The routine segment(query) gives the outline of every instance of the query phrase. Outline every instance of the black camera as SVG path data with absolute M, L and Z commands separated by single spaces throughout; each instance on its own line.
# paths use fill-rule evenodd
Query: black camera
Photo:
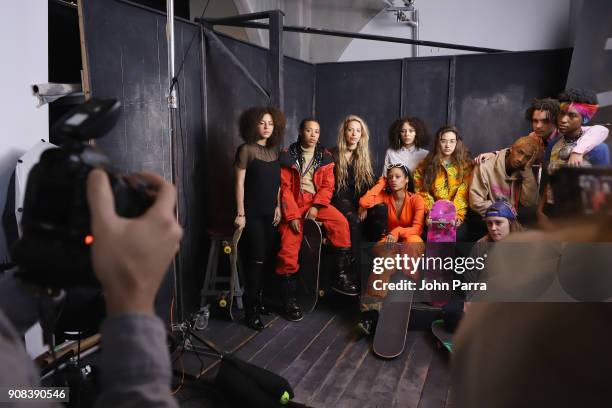
M 22 236 L 15 244 L 11 252 L 15 263 L 19 265 L 19 276 L 27 282 L 50 288 L 68 288 L 98 284 L 93 272 L 90 257 L 90 247 L 94 240 L 90 228 L 90 215 L 86 195 L 86 184 L 89 172 L 96 167 L 107 171 L 114 196 L 116 214 L 128 218 L 140 216 L 149 208 L 153 200 L 146 192 L 146 185 L 134 186 L 112 168 L 110 161 L 101 151 L 88 144 L 88 140 L 102 137 L 115 125 L 120 115 L 120 103 L 115 100 L 92 99 L 67 113 L 51 128 L 51 133 L 59 142 L 60 147 L 45 151 L 38 162 L 31 170 L 28 177 L 22 217 Z

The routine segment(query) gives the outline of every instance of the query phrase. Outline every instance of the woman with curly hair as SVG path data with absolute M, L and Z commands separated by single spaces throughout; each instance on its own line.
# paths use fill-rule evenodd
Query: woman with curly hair
M 234 223 L 237 228 L 244 228 L 240 247 L 245 249 L 243 258 L 246 269 L 245 280 L 245 312 L 247 325 L 256 330 L 262 330 L 264 326 L 260 314 L 266 314 L 262 300 L 262 283 L 264 264 L 275 256 L 275 248 L 273 244 L 277 239 L 276 226 L 280 223 L 281 213 L 279 200 L 280 180 L 279 147 L 282 142 L 285 129 L 285 117 L 281 111 L 273 107 L 252 107 L 241 114 L 239 121 L 240 136 L 246 142 L 238 147 L 235 159 L 235 195 L 237 212 Z
M 369 149 L 369 128 L 363 119 L 355 115 L 348 115 L 339 126 L 337 136 L 337 145 L 331 150 L 335 164 L 334 170 L 335 180 L 335 190 L 331 203 L 345 216 L 349 223 L 352 247 L 352 257 L 358 260 L 360 252 L 362 229 L 360 224 L 367 217 L 367 210 L 359 207 L 359 198 L 374 185 L 374 178 Z M 358 281 L 357 268 L 360 262 L 354 262 L 352 267 L 351 280 Z M 342 291 L 342 285 L 336 283 L 332 288 L 337 291 Z
M 415 190 L 424 198 L 426 212 L 430 211 L 435 201 L 444 199 L 453 202 L 457 211 L 456 226 L 462 226 L 468 210 L 468 201 L 469 185 L 473 164 L 468 151 L 461 138 L 459 131 L 455 126 L 445 125 L 437 131 L 432 150 L 417 167 L 414 173 Z M 458 240 L 465 235 L 465 231 L 458 231 Z
M 389 129 L 389 147 L 386 152 L 382 175 L 386 177 L 387 167 L 392 164 L 403 163 L 412 173 L 417 166 L 427 155 L 430 152 L 423 147 L 428 144 L 431 139 L 430 131 L 422 120 L 416 117 L 404 117 L 393 122 Z

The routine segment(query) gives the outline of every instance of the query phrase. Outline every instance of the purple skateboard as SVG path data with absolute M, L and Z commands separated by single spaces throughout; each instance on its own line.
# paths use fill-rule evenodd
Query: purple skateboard
M 450 200 L 439 200 L 434 203 L 428 216 L 431 220 L 431 225 L 428 229 L 427 238 L 427 242 L 456 242 L 456 228 L 455 224 L 456 214 L 456 207 Z
M 428 226 L 426 254 L 428 258 L 432 258 L 437 257 L 441 258 L 454 257 L 454 244 L 456 241 L 456 207 L 450 200 L 439 200 L 434 203 L 428 215 L 432 225 Z M 452 272 L 441 270 L 425 270 L 424 279 L 429 282 L 450 282 Z M 436 291 L 430 293 L 430 301 L 433 306 L 442 306 L 447 303 L 450 298 L 450 293 Z

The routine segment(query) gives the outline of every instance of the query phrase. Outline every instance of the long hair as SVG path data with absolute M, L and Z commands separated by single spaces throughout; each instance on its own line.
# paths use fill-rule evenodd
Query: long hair
M 286 122 L 284 114 L 279 109 L 270 106 L 266 107 L 257 106 L 259 107 L 252 107 L 242 112 L 239 119 L 239 130 L 241 138 L 247 143 L 256 143 L 260 137 L 257 131 L 257 126 L 260 120 L 261 121 L 265 114 L 270 114 L 273 120 L 274 126 L 272 134 L 268 140 L 266 146 L 269 148 L 281 145 L 284 137 Z
M 402 148 L 401 131 L 403 126 L 406 122 L 415 129 L 415 139 L 414 143 L 416 148 L 423 148 L 428 145 L 431 139 L 431 134 L 424 121 L 416 117 L 404 117 L 393 122 L 388 131 L 389 143 L 389 147 L 394 150 L 398 150 Z
M 433 193 L 434 183 L 437 174 L 443 170 L 442 160 L 442 154 L 440 146 L 441 136 L 447 132 L 452 132 L 456 134 L 457 140 L 456 148 L 451 156 L 451 162 L 458 168 L 458 178 L 461 179 L 469 174 L 472 168 L 472 161 L 468 150 L 462 140 L 458 128 L 451 125 L 444 125 L 436 133 L 431 151 L 424 159 L 420 166 L 423 170 L 423 185 L 429 188 L 429 192 Z
M 355 121 L 361 124 L 362 132 L 361 137 L 352 155 L 352 161 L 354 169 L 356 191 L 361 194 L 368 190 L 374 181 L 374 175 L 371 162 L 369 147 L 369 130 L 364 120 L 355 115 L 348 115 L 339 126 L 337 139 L 338 161 L 336 168 L 336 184 L 339 192 L 347 187 L 347 182 L 349 161 L 346 159 L 345 154 L 348 150 L 345 138 L 344 133 L 351 121 Z

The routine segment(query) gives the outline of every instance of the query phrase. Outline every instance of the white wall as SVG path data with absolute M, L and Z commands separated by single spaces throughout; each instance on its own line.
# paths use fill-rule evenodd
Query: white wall
M 416 0 L 415 4 L 420 13 L 420 39 L 424 40 L 517 51 L 562 48 L 571 46 L 570 39 L 570 0 L 460 0 Z M 411 46 L 407 45 L 359 40 L 353 40 L 340 57 L 340 61 L 379 59 L 391 59 L 411 56 Z M 362 29 L 361 33 L 410 38 L 412 33 L 411 28 L 404 24 L 397 22 L 394 14 L 382 11 Z M 467 52 L 463 51 L 426 47 L 419 47 L 419 56 L 451 55 Z
M 0 75 L 3 95 L 0 105 L 0 211 L 4 209 L 9 179 L 19 157 L 42 138 L 48 141 L 48 107 L 36 108 L 37 100 L 32 93 L 30 86 L 35 83 L 44 83 L 48 81 L 48 0 L 29 0 L 25 1 L 4 1 L 0 15 L 0 54 L 2 58 L 0 65 Z M 8 254 L 4 232 L 0 227 L 0 262 L 6 261 Z
M 41 139 L 48 140 L 48 106 L 37 108 L 37 100 L 32 93 L 30 86 L 35 83 L 44 83 L 48 81 L 48 0 L 29 0 L 25 1 L 4 1 L 0 15 L 0 54 L 3 58 L 0 68 L 0 74 L 3 96 L 0 105 L 0 211 L 4 209 L 9 180 L 18 158 Z M 31 357 L 39 356 L 45 349 L 42 342 L 42 333 L 38 323 L 26 333 L 26 349 Z M 0 262 L 7 261 L 8 253 L 4 231 L 0 226 Z

